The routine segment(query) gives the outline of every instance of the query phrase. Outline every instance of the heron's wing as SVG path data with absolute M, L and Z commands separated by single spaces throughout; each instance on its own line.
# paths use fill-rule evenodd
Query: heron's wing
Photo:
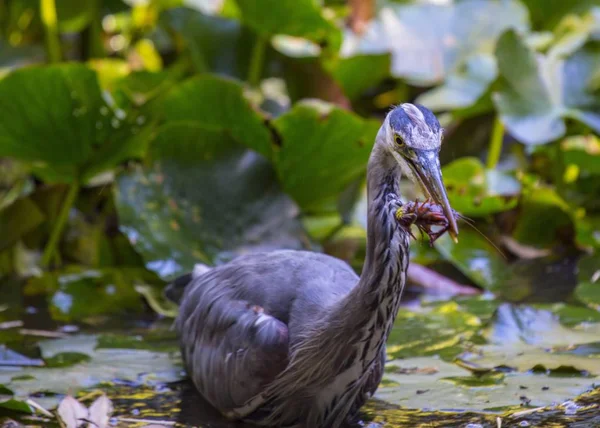
M 287 365 L 288 351 L 288 329 L 284 323 L 265 312 L 263 308 L 243 300 L 235 299 L 226 284 L 220 284 L 212 274 L 192 281 L 181 306 L 176 325 L 181 337 L 183 357 L 190 375 L 197 388 L 207 400 L 222 412 L 242 406 L 246 401 L 261 392 Z

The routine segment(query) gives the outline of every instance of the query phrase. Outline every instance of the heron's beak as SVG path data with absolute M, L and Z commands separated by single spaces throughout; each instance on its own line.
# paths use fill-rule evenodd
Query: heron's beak
M 449 223 L 449 233 L 455 243 L 457 243 L 458 229 L 452 208 L 449 202 L 443 181 L 441 171 L 439 165 L 437 152 L 435 150 L 417 152 L 418 160 L 411 165 L 415 173 L 419 180 L 424 192 L 436 203 L 442 207 L 445 216 Z

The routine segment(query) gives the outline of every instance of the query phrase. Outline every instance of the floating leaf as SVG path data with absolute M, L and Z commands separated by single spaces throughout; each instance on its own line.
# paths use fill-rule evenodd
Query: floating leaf
M 522 397 L 526 395 L 530 406 L 546 406 L 561 402 L 587 390 L 593 383 L 593 379 L 577 378 L 550 378 L 544 375 L 533 375 L 529 374 L 520 376 L 496 374 L 482 377 L 456 365 L 445 362 L 433 357 L 422 357 L 388 361 L 383 383 L 377 390 L 375 397 L 388 403 L 414 409 L 435 410 L 450 410 L 454 409 L 471 410 L 489 410 L 522 404 Z
M 149 146 L 150 161 L 149 165 L 119 177 L 116 199 L 122 230 L 145 259 L 147 267 L 165 277 L 190 270 L 196 262 L 211 263 L 222 262 L 242 253 L 280 248 L 301 248 L 306 238 L 297 218 L 298 210 L 291 200 L 280 191 L 273 169 L 263 157 L 237 144 L 224 133 L 205 129 L 193 123 L 180 123 L 163 126 Z
M 43 391 L 47 393 L 34 399 L 45 408 L 51 408 L 58 404 L 59 397 L 53 394 L 73 394 L 80 390 L 92 388 L 100 384 L 117 380 L 138 386 L 143 385 L 155 385 L 180 380 L 182 376 L 179 357 L 165 352 L 156 352 L 138 349 L 99 349 L 94 336 L 75 336 L 51 341 L 51 347 L 42 342 L 41 347 L 44 351 L 44 358 L 54 357 L 66 351 L 88 355 L 89 359 L 67 368 L 32 368 L 0 371 L 0 382 L 13 391 L 15 400 L 25 399 L 35 393 Z
M 508 368 L 522 372 L 533 370 L 537 372 L 569 373 L 581 376 L 587 376 L 586 382 L 591 385 L 600 378 L 600 348 L 594 347 L 600 332 L 600 324 L 583 324 L 574 328 L 562 327 L 556 316 L 545 310 L 537 310 L 527 307 L 517 307 L 506 304 L 499 307 L 495 321 L 487 333 L 492 344 L 481 346 L 464 354 L 462 358 L 483 368 L 493 369 L 497 367 Z
M 449 362 L 463 351 L 465 344 L 482 325 L 481 318 L 470 313 L 461 306 L 455 302 L 451 302 L 422 313 L 416 313 L 408 311 L 401 311 L 390 334 L 387 346 L 387 353 L 392 358 L 405 358 L 417 356 L 427 356 L 436 355 Z M 489 317 L 493 309 L 490 309 Z
M 282 138 L 281 146 L 274 154 L 274 163 L 284 189 L 305 210 L 319 210 L 324 204 L 333 202 L 347 186 L 365 172 L 367 163 L 380 122 L 362 119 L 354 114 L 338 108 L 333 108 L 323 115 L 313 106 L 306 104 L 297 104 L 292 110 L 274 120 L 273 125 Z

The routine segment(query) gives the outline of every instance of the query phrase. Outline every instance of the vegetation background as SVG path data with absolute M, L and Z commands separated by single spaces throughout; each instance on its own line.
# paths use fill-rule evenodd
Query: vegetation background
M 409 290 L 389 344 L 388 373 L 376 400 L 367 407 L 365 419 L 393 424 L 446 418 L 448 413 L 407 413 L 406 409 L 493 411 L 452 416 L 461 421 L 495 422 L 497 415 L 527 422 L 531 418 L 598 418 L 598 406 L 573 399 L 600 382 L 600 9 L 598 0 L 322 0 L 11 0 L 0 2 L 0 344 L 0 365 L 13 368 L 0 372 L 0 410 L 15 420 L 54 406 L 67 392 L 84 396 L 98 384 L 114 399 L 125 385 L 147 388 L 147 398 L 118 402 L 117 416 L 131 416 L 134 404 L 161 401 L 162 415 L 154 404 L 147 417 L 171 417 L 182 399 L 163 383 L 180 379 L 175 341 L 167 328 L 175 310 L 160 297 L 165 282 L 199 262 L 216 265 L 244 252 L 285 248 L 323 250 L 349 262 L 359 271 L 363 261 L 365 232 L 364 170 L 377 129 L 392 104 L 417 101 L 436 112 L 445 129 L 441 163 L 452 206 L 472 221 L 462 224 L 459 244 L 442 237 L 433 248 L 421 240 L 413 243 Z M 405 199 L 417 197 L 410 185 L 402 187 Z M 522 414 L 523 407 L 541 410 Z

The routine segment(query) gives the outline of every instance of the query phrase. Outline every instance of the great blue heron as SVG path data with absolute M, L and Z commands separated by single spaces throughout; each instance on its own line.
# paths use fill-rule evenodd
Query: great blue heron
M 450 234 L 455 237 L 459 231 L 443 185 L 438 156 L 443 132 L 434 114 L 424 107 L 407 103 L 394 108 L 387 116 L 377 135 L 368 165 L 367 181 L 368 201 L 368 230 L 365 262 L 360 279 L 345 262 L 324 254 L 302 251 L 283 250 L 242 256 L 213 269 L 198 264 L 193 273 L 177 279 L 167 290 L 167 295 L 181 304 L 176 326 L 181 338 L 182 355 L 189 375 L 202 395 L 226 417 L 246 420 L 259 425 L 336 428 L 354 415 L 376 389 L 382 377 L 385 358 L 385 343 L 397 313 L 408 267 L 410 230 L 397 220 L 397 214 L 402 206 L 397 185 L 402 173 L 418 184 L 427 195 L 443 208 Z

